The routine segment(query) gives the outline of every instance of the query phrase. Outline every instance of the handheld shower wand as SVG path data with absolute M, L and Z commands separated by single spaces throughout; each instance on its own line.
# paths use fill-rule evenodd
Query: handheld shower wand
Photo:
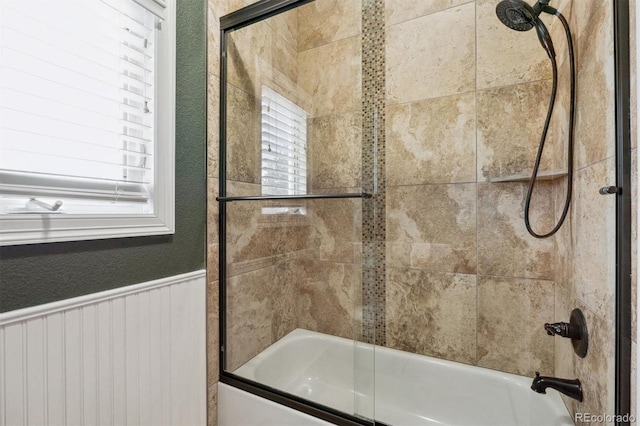
M 555 57 L 555 53 L 550 35 L 544 23 L 539 19 L 539 15 L 547 8 L 547 12 L 551 9 L 548 5 L 549 1 L 545 0 L 538 1 L 533 7 L 521 0 L 503 0 L 496 7 L 496 13 L 501 22 L 508 27 L 517 31 L 526 31 L 535 28 L 540 42 L 550 58 Z
M 536 238 L 546 238 L 555 234 L 563 224 L 569 211 L 572 193 L 573 169 L 573 157 L 576 83 L 575 60 L 572 37 L 568 23 L 561 13 L 549 5 L 549 0 L 539 0 L 533 7 L 521 0 L 503 0 L 496 7 L 496 13 L 501 22 L 510 28 L 519 31 L 527 31 L 535 27 L 539 41 L 551 60 L 553 78 L 552 91 L 547 114 L 541 136 L 537 154 L 525 201 L 525 224 L 528 232 Z M 569 125 L 567 165 L 567 187 L 564 207 L 560 218 L 551 231 L 540 235 L 532 229 L 529 216 L 531 200 L 537 177 L 556 98 L 558 77 L 557 62 L 552 40 L 548 30 L 538 16 L 543 12 L 554 15 L 558 18 L 564 27 L 568 45 L 571 79 L 571 95 L 569 117 Z

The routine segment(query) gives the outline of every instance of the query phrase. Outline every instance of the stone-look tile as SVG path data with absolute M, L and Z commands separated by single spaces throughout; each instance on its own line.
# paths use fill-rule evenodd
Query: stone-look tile
M 553 371 L 554 361 L 554 347 L 542 325 L 554 316 L 554 283 L 549 281 L 488 277 L 478 276 L 478 349 L 477 365 L 532 377 L 536 371 Z
M 476 182 L 476 125 L 475 94 L 471 93 L 396 105 L 392 105 L 387 108 L 386 140 L 386 169 L 388 185 L 411 185 L 437 183 Z
M 632 321 L 632 339 L 635 343 L 637 339 L 637 292 L 638 278 L 637 274 L 638 254 L 638 246 L 637 242 L 638 234 L 637 220 L 638 214 L 638 184 L 638 163 L 637 158 L 638 154 L 637 149 L 631 149 L 631 165 L 632 211 L 631 215 L 632 221 L 632 235 L 631 239 L 632 249 L 631 287 L 632 293 L 631 305 Z
M 260 92 L 261 85 L 265 83 L 277 89 L 283 89 L 284 94 L 291 98 L 295 91 L 297 76 L 297 40 L 298 36 L 297 13 L 293 11 L 289 11 L 243 29 L 230 33 L 228 49 L 229 53 L 228 70 L 228 82 L 249 93 L 257 96 Z M 252 2 L 246 1 L 227 1 L 217 2 L 209 0 L 209 31 L 208 62 L 209 72 L 219 77 L 219 24 L 218 17 L 230 11 L 246 5 Z
M 480 91 L 477 94 L 477 121 L 478 181 L 485 181 L 489 178 L 524 173 L 530 173 L 533 168 L 546 115 L 551 86 L 551 81 L 540 81 Z M 554 151 L 555 136 L 550 131 L 545 146 L 545 152 L 549 153 Z M 540 170 L 550 170 L 550 155 L 544 155 Z
M 638 375 L 637 366 L 637 344 L 632 342 L 631 359 L 631 370 L 630 374 L 631 378 L 631 410 L 630 414 L 637 419 L 637 373 Z M 630 424 L 634 426 L 638 423 L 635 421 Z
M 492 88 L 551 78 L 551 67 L 549 57 L 541 46 L 535 31 L 519 32 L 506 27 L 497 17 L 495 11 L 497 0 L 476 0 L 477 29 L 477 85 L 478 89 Z M 554 22 L 555 17 L 544 14 L 540 18 L 548 25 Z
M 363 274 L 363 266 L 361 260 L 359 263 L 356 259 L 353 263 L 352 269 L 355 270 L 355 274 L 353 278 L 354 283 L 352 291 L 352 310 L 351 310 L 353 326 L 353 333 L 352 338 L 360 341 L 364 341 L 363 325 L 364 321 L 364 297 Z M 363 244 L 359 244 L 360 249 Z
M 605 2 L 595 12 L 589 24 L 589 30 L 585 32 L 584 37 L 578 39 L 577 46 L 577 54 L 579 59 L 577 63 L 578 73 L 577 99 L 578 109 L 576 127 L 576 165 L 580 168 L 611 157 L 615 155 L 615 125 L 613 31 L 612 2 Z
M 586 319 L 589 336 L 589 345 L 588 352 L 585 358 L 574 357 L 575 361 L 575 377 L 582 381 L 584 401 L 577 405 L 577 411 L 592 413 L 614 413 L 614 402 L 615 394 L 614 390 L 615 374 L 615 333 L 613 324 L 606 322 L 585 306 L 578 302 L 576 307 L 582 310 Z
M 387 215 L 387 265 L 391 267 L 420 269 L 437 272 L 476 273 L 476 191 L 475 184 L 436 185 L 388 187 L 386 211 Z
M 207 344 L 207 382 L 209 386 L 218 381 L 219 375 L 219 357 L 218 353 L 219 343 L 219 306 L 218 263 L 218 256 L 219 246 L 216 241 L 215 243 L 208 243 L 207 258 L 207 300 L 206 304 L 207 322 L 206 328 Z M 208 221 L 208 227 L 211 228 L 212 224 Z
M 218 279 L 218 263 L 219 241 L 218 235 L 219 213 L 219 207 L 216 198 L 219 192 L 219 179 L 207 178 L 207 185 L 208 192 L 207 199 L 207 276 L 209 281 L 216 280 Z
M 227 179 L 241 182 L 260 183 L 260 176 L 261 146 L 259 137 L 260 121 L 260 112 L 257 100 L 251 95 L 228 84 L 227 98 Z
M 220 101 L 220 82 L 219 78 L 209 72 L 208 79 L 208 83 L 207 100 L 208 104 L 207 111 L 207 176 L 210 178 L 219 178 L 219 153 L 220 119 L 219 109 Z M 234 121 L 232 117 L 230 121 Z
M 444 96 L 473 91 L 475 86 L 475 3 L 470 3 L 439 12 L 417 19 L 388 27 L 386 37 L 386 88 L 388 104 L 393 104 Z M 455 28 L 455 37 L 450 36 L 452 28 Z
M 286 261 L 273 266 L 231 277 L 227 280 L 227 298 L 226 302 L 227 312 L 227 367 L 229 371 L 233 371 L 257 354 L 295 328 L 295 282 L 291 277 L 290 266 Z
M 226 196 L 232 196 L 237 197 L 242 196 L 261 195 L 261 183 L 251 183 L 243 182 L 235 180 L 228 179 L 226 183 Z M 228 204 L 228 206 L 239 205 L 240 203 L 236 204 Z M 251 204 L 259 204 L 257 203 L 248 203 Z
M 548 145 L 545 142 L 545 156 L 548 160 L 549 167 L 553 169 L 563 170 L 567 170 L 568 164 L 567 160 L 568 154 L 569 126 L 571 98 L 570 93 L 570 82 L 568 77 L 570 74 L 570 66 L 568 61 L 559 66 L 559 75 L 562 76 L 559 85 L 549 132 L 553 139 L 547 139 L 553 142 Z M 575 120 L 577 118 L 577 109 L 574 118 L 574 139 L 576 127 Z
M 221 17 L 238 10 L 250 4 L 255 2 L 257 0 L 209 0 L 209 3 L 212 4 L 217 13 L 218 16 Z
M 561 227 L 553 238 L 554 246 L 554 278 L 557 284 L 567 291 L 570 297 L 574 297 L 575 293 L 573 271 L 573 259 L 574 257 L 572 239 L 572 216 L 574 200 L 571 200 L 569 211 Z M 554 223 L 558 223 L 562 215 L 566 201 L 567 179 L 555 179 L 552 183 L 553 196 L 555 200 L 555 212 Z
M 333 262 L 359 264 L 360 260 L 356 253 L 361 250 L 362 228 L 362 201 L 355 199 L 339 199 L 335 200 L 320 200 L 309 202 L 309 209 L 312 217 L 311 224 L 312 228 L 311 247 L 318 247 L 318 259 Z M 357 192 L 357 190 L 344 190 L 340 189 L 335 192 Z
M 594 0 L 588 1 L 572 0 L 571 14 L 569 22 L 575 37 L 573 38 L 578 39 L 584 37 L 587 32 L 594 30 L 591 26 L 591 20 L 596 12 L 602 5 L 604 3 L 612 3 L 605 0 Z
M 297 104 L 298 58 L 298 53 L 295 47 L 290 44 L 282 37 L 278 35 L 273 35 L 273 42 L 272 51 L 273 57 L 273 67 L 270 81 L 266 81 L 266 85 L 291 101 Z
M 310 219 L 302 215 L 270 215 L 262 214 L 262 208 L 272 204 L 261 202 L 237 202 L 227 204 L 227 248 L 228 274 L 232 275 L 264 267 L 276 263 L 281 257 L 290 257 L 299 251 L 309 248 L 308 243 L 311 232 Z M 260 185 L 228 181 L 228 196 L 244 196 L 260 194 Z
M 612 322 L 614 317 L 615 283 L 615 197 L 605 196 L 600 195 L 598 191 L 600 187 L 615 182 L 615 163 L 612 159 L 601 162 L 582 170 L 578 171 L 575 177 L 576 187 L 574 191 L 575 197 L 573 202 L 574 258 L 574 272 L 576 291 L 576 297 L 585 303 L 594 312 L 601 317 Z
M 219 291 L 219 281 L 209 281 L 207 285 L 207 300 L 206 304 L 207 314 L 207 382 L 208 386 L 214 385 L 219 380 Z
M 299 35 L 297 48 L 299 52 L 361 34 L 361 20 L 362 0 L 320 0 L 312 2 L 297 9 L 298 15 Z
M 301 279 L 297 282 L 297 292 L 296 307 L 298 327 L 323 333 L 351 339 L 356 335 L 356 315 L 361 302 L 357 292 L 361 292 L 362 282 L 362 271 L 359 265 L 318 261 L 311 259 L 301 259 L 294 262 L 294 268 L 298 270 L 297 276 Z
M 354 112 L 308 119 L 308 179 L 311 187 L 314 191 L 325 188 L 354 187 L 359 187 L 361 183 L 362 155 L 362 113 Z
M 478 185 L 478 272 L 483 275 L 502 276 L 552 280 L 554 271 L 554 239 L 538 239 L 529 235 L 524 224 L 524 206 L 528 183 L 483 183 Z M 534 189 L 530 211 L 532 229 L 538 233 L 545 233 L 552 229 L 554 213 L 552 185 L 547 182 L 539 182 Z
M 361 45 L 360 38 L 356 36 L 341 40 L 312 49 L 299 52 L 298 76 L 301 92 L 307 95 L 311 104 L 306 106 L 306 102 L 301 102 L 303 107 L 314 117 L 361 110 Z
M 296 52 L 298 51 L 299 29 L 298 9 L 294 9 L 267 19 L 267 22 L 275 32 L 278 35 L 284 39 L 287 43 L 293 47 Z
M 208 39 L 207 44 L 207 72 L 216 76 L 220 76 L 220 40 L 219 9 L 217 4 L 218 0 L 208 0 L 207 15 L 207 35 Z
M 541 371 L 541 375 L 554 376 L 564 378 L 575 378 L 575 369 L 574 364 L 576 356 L 571 341 L 567 339 L 561 339 L 548 336 L 548 340 L 547 344 L 554 346 L 554 369 L 550 371 Z M 575 303 L 568 292 L 562 287 L 556 283 L 555 288 L 555 310 L 554 317 L 544 322 L 569 322 L 570 314 L 575 307 Z M 542 324 L 537 324 L 538 327 L 542 327 Z
M 218 387 L 216 383 L 208 387 L 207 398 L 207 426 L 217 426 L 218 424 L 217 414 L 218 400 Z
M 273 314 L 271 324 L 271 330 L 272 340 L 274 343 L 298 327 L 297 310 L 297 285 L 299 280 L 295 266 L 295 260 L 281 262 L 277 265 L 275 281 L 272 284 L 272 310 Z
M 570 340 L 566 339 L 559 339 L 548 336 L 554 346 L 554 371 L 550 372 L 545 371 L 541 371 L 541 375 L 546 375 L 569 379 L 573 379 L 577 377 L 575 371 L 575 363 L 578 358 L 575 353 Z M 560 286 L 556 283 L 555 290 L 555 311 L 554 322 L 568 322 L 572 310 L 577 307 L 577 302 L 566 289 Z M 574 399 L 561 395 L 561 397 L 571 417 L 574 418 L 575 413 L 584 411 L 579 408 L 579 403 Z
M 220 77 L 220 31 L 219 18 L 231 12 L 241 8 L 249 4 L 253 0 L 208 0 L 207 5 L 207 14 L 208 40 L 207 49 L 208 73 Z
M 568 55 L 569 51 L 564 27 L 560 20 L 545 14 L 543 14 L 542 20 L 547 26 L 551 37 L 554 43 L 554 49 L 556 53 L 556 58 L 559 68 L 568 63 Z M 571 27 L 574 44 L 577 36 L 577 33 L 571 23 L 573 12 L 573 0 L 555 0 L 553 7 L 555 8 L 565 17 Z M 569 76 L 568 71 L 564 72 L 560 71 L 559 76 Z M 567 87 L 569 85 L 567 77 Z M 539 49 L 543 48 L 539 45 Z
M 545 154 L 548 159 L 551 155 L 550 167 L 556 170 L 567 169 L 567 152 L 569 132 L 568 120 L 570 104 L 569 81 L 565 79 L 565 84 L 559 88 L 557 99 L 551 124 L 551 132 L 556 142 L 549 147 L 545 146 Z M 571 217 L 572 209 L 570 208 L 564 223 L 553 239 L 555 246 L 554 253 L 555 273 L 554 277 L 557 284 L 561 285 L 573 297 L 574 293 L 572 271 L 573 247 L 571 241 L 572 236 Z M 555 224 L 560 220 L 566 200 L 567 178 L 553 179 L 553 194 L 555 201 Z M 560 66 L 560 75 L 568 75 L 570 65 L 566 62 Z M 565 8 L 570 9 L 571 3 L 565 3 Z M 564 29 L 562 35 L 564 38 Z
M 630 98 L 631 106 L 629 113 L 631 120 L 631 148 L 638 148 L 638 99 L 637 95 L 638 91 L 638 63 L 636 55 L 631 54 L 629 59 L 631 60 L 630 68 L 631 78 L 631 100 Z M 630 0 L 629 5 L 629 52 L 635 52 L 638 47 L 638 35 L 636 32 L 636 14 L 637 0 Z
M 386 0 L 385 5 L 386 25 L 391 25 L 417 18 L 459 5 L 470 2 L 470 0 L 423 0 L 419 1 L 411 0 Z
M 631 97 L 630 101 L 631 137 L 631 147 L 636 149 L 637 145 L 638 122 L 637 117 L 638 105 L 637 92 L 638 80 L 637 82 L 638 69 L 637 56 L 634 54 L 630 54 L 630 61 L 631 85 L 630 87 Z M 638 35 L 636 31 L 636 2 L 629 2 L 630 28 L 630 52 L 636 52 L 637 46 Z
M 387 268 L 386 302 L 386 318 L 387 346 L 406 351 L 474 365 L 476 356 L 476 275 L 433 273 L 417 270 Z
M 233 372 L 247 361 L 273 343 L 272 335 L 273 299 L 272 290 L 274 286 L 276 271 L 275 265 L 259 270 L 227 278 L 227 285 L 226 316 L 227 321 L 226 364 L 228 371 Z
M 229 83 L 250 94 L 259 96 L 263 83 L 271 81 L 273 64 L 273 44 L 274 32 L 265 20 L 229 33 L 227 45 L 227 78 Z

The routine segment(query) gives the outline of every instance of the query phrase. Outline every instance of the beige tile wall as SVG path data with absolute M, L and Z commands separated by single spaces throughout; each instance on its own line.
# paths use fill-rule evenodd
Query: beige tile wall
M 598 195 L 599 187 L 614 181 L 614 131 L 612 9 L 610 1 L 562 2 L 560 7 L 573 28 L 578 64 L 578 101 L 573 202 L 569 218 L 556 238 L 537 240 L 529 236 L 522 221 L 527 183 L 488 183 L 489 178 L 531 171 L 551 89 L 549 61 L 534 34 L 510 31 L 495 18 L 494 0 L 412 2 L 388 0 L 387 5 L 387 121 L 388 231 L 387 333 L 389 346 L 525 375 L 542 374 L 581 378 L 585 386 L 585 400 L 581 405 L 566 400 L 572 411 L 613 413 L 613 318 L 615 274 L 614 199 Z M 556 41 L 561 77 L 557 104 L 541 169 L 565 168 L 569 89 L 567 51 L 560 22 L 545 16 Z M 566 321 L 573 307 L 583 308 L 592 332 L 592 347 L 586 359 L 575 357 L 568 340 L 547 337 L 542 327 L 546 321 Z M 534 230 L 549 230 L 563 209 L 565 179 L 537 184 L 530 211 Z M 441 273 L 461 273 L 443 289 Z M 455 335 L 457 346 L 448 343 Z M 513 324 L 521 324 L 515 334 Z
M 434 272 L 417 269 L 388 267 L 387 280 L 387 345 L 398 349 L 466 363 L 476 363 L 476 334 L 477 306 L 476 299 L 477 289 L 476 276 L 471 274 Z
M 310 115 L 308 122 L 308 169 L 309 191 L 313 193 L 361 192 L 362 140 L 361 0 L 319 0 L 297 8 L 299 31 L 298 49 L 299 81 L 300 91 L 307 96 Z M 316 200 L 308 204 L 314 232 L 315 254 L 298 262 L 300 277 L 297 297 L 298 305 L 297 318 L 299 327 L 348 338 L 358 337 L 362 311 L 362 276 L 361 257 L 362 205 L 360 200 Z
M 476 97 L 474 92 L 391 105 L 387 107 L 387 143 L 386 170 L 387 184 L 392 186 L 405 185 L 462 183 L 475 182 L 476 172 Z
M 553 375 L 553 341 L 546 338 L 542 325 L 554 315 L 554 240 L 536 240 L 528 235 L 523 223 L 523 208 L 526 183 L 488 183 L 489 178 L 530 172 L 546 110 L 551 86 L 549 62 L 534 33 L 518 33 L 503 26 L 495 16 L 495 0 L 410 2 L 402 0 L 387 0 L 386 40 L 387 100 L 387 270 L 387 333 L 389 346 L 415 352 L 526 375 L 538 370 Z M 537 185 L 531 218 L 536 229 L 549 227 L 553 219 L 554 196 L 552 183 Z M 552 169 L 552 155 L 544 158 L 543 169 Z M 548 145 L 552 151 L 556 133 L 552 130 Z M 517 333 L 510 325 L 520 323 Z M 410 303 L 411 297 L 423 303 Z

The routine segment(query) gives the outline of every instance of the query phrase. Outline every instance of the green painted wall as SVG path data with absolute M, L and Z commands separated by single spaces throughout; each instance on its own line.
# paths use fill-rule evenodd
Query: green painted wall
M 205 268 L 206 186 L 206 0 L 177 0 L 177 75 L 176 122 L 176 233 L 170 236 L 113 239 L 109 240 L 16 246 L 0 248 L 0 312 L 4 312 L 161 278 Z

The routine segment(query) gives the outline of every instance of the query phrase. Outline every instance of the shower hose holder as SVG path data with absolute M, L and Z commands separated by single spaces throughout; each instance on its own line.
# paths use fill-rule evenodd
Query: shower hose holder
M 549 336 L 557 335 L 571 339 L 574 350 L 577 355 L 583 358 L 586 356 L 588 348 L 588 332 L 585 318 L 581 310 L 576 308 L 571 313 L 570 318 L 570 322 L 545 323 L 544 328 Z

